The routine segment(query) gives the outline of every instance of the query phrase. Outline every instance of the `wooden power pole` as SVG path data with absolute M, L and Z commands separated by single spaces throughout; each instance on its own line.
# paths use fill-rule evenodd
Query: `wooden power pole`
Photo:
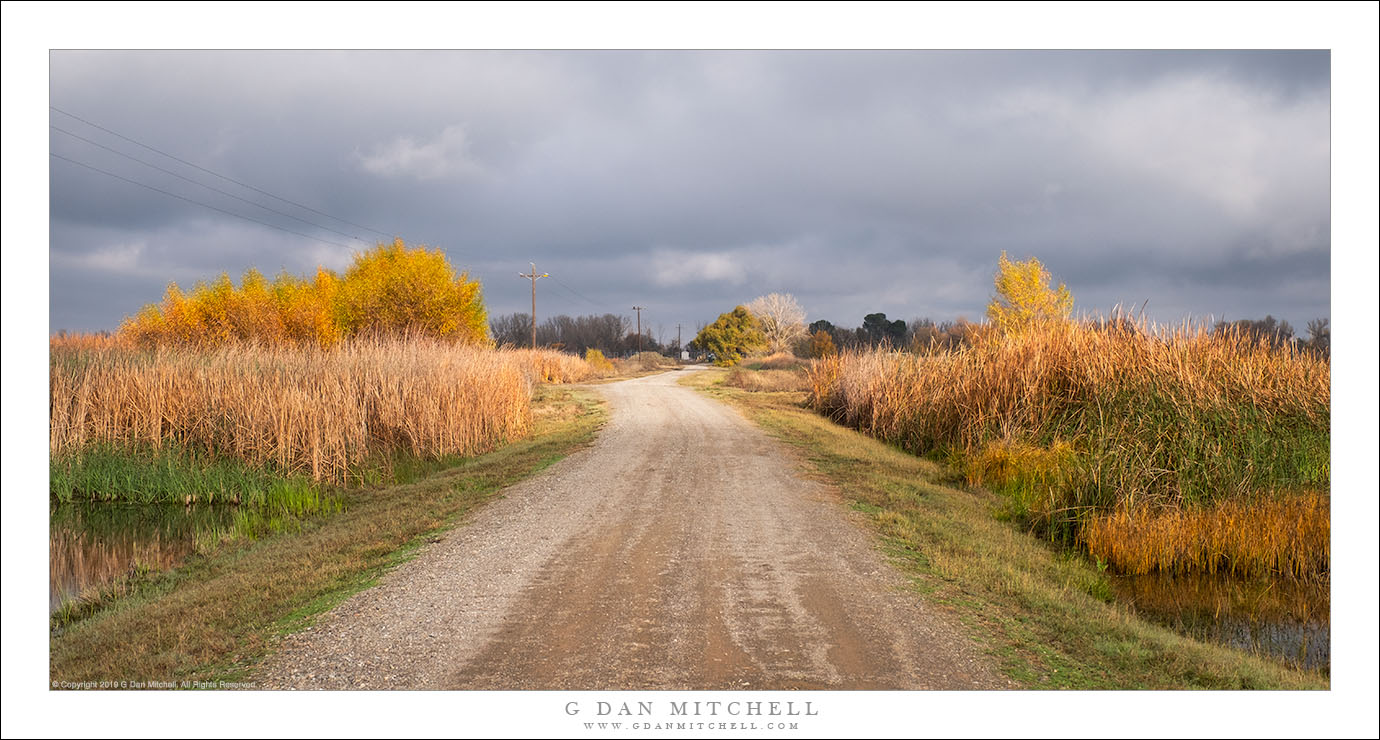
M 549 277 L 549 274 L 544 273 L 539 275 L 535 272 L 535 263 L 529 263 L 532 271 L 528 274 L 519 273 L 519 277 L 531 279 L 532 288 L 531 299 L 532 303 L 531 324 L 531 331 L 532 349 L 536 350 L 536 332 L 535 309 L 535 286 L 536 280 L 542 277 Z
M 633 306 L 633 310 L 637 311 L 637 319 L 638 353 L 642 353 L 642 336 L 640 326 L 640 312 L 645 308 L 640 306 Z

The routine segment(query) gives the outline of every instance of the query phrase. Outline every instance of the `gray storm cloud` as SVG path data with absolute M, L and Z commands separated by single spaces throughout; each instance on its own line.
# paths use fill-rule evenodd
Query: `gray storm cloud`
M 446 249 L 455 263 L 482 279 L 491 314 L 526 310 L 528 287 L 515 277 L 530 261 L 561 279 L 539 295 L 540 313 L 626 312 L 637 303 L 660 323 L 694 325 L 765 292 L 792 292 L 812 317 L 854 326 L 870 311 L 901 318 L 981 316 L 999 252 L 1039 257 L 1089 311 L 1148 301 L 1153 318 L 1282 316 L 1296 325 L 1330 313 L 1329 55 L 1317 52 L 51 52 L 51 105 L 65 112 L 355 225 L 284 205 L 187 167 L 53 111 L 52 153 L 318 240 L 255 224 L 54 158 L 50 172 L 51 328 L 109 329 L 176 280 L 183 284 L 227 270 L 344 268 L 352 251 L 393 236 Z M 187 183 L 70 135 L 74 134 L 333 229 L 327 231 Z

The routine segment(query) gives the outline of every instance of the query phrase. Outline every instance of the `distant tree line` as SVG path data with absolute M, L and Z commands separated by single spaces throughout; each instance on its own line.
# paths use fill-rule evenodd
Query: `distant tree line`
M 817 320 L 808 325 L 806 338 L 797 345 L 795 352 L 801 356 L 819 356 L 834 351 L 887 347 L 920 351 L 939 351 L 952 350 L 971 342 L 981 326 L 961 317 L 953 321 L 936 322 L 928 318 L 915 318 L 910 321 L 888 319 L 885 313 L 878 312 L 865 315 L 861 326 L 850 328 L 838 326 L 827 320 Z
M 1309 320 L 1306 328 L 1308 336 L 1304 338 L 1295 335 L 1295 331 L 1288 321 L 1277 320 L 1270 314 L 1263 319 L 1257 320 L 1218 321 L 1213 328 L 1215 334 L 1235 334 L 1249 341 L 1264 341 L 1275 347 L 1292 346 L 1299 349 L 1315 352 L 1324 355 L 1330 355 L 1330 321 L 1327 317 Z
M 807 326 L 805 336 L 795 342 L 793 349 L 798 356 L 819 357 L 839 351 L 885 347 L 920 352 L 950 351 L 972 343 L 979 335 L 989 332 L 1004 334 L 1022 333 L 1042 324 L 1072 320 L 1073 298 L 1065 284 L 1055 284 L 1049 271 L 1034 257 L 1014 262 L 1002 251 L 994 281 L 995 293 L 986 310 L 987 323 L 970 323 L 961 317 L 951 322 L 937 323 L 927 318 L 915 318 L 910 321 L 890 320 L 881 312 L 864 315 L 861 326 L 851 329 L 835 325 L 827 320 L 817 320 Z M 1219 321 L 1212 328 L 1213 334 L 1326 355 L 1330 355 L 1330 331 L 1328 318 L 1313 319 L 1307 324 L 1308 338 L 1296 337 L 1290 324 L 1268 315 L 1260 320 Z M 1109 318 L 1088 319 L 1086 324 L 1102 331 L 1140 332 L 1143 324 L 1119 310 Z
M 952 321 L 937 322 L 929 318 L 914 318 L 909 321 L 889 320 L 883 312 L 865 315 L 861 327 L 846 328 L 821 319 L 808 324 L 806 337 L 797 342 L 794 348 L 796 354 L 803 357 L 818 357 L 837 351 L 887 347 L 917 352 L 950 351 L 972 343 L 981 332 L 991 330 L 990 325 L 971 322 L 962 317 Z M 1319 318 L 1308 321 L 1306 338 L 1297 336 L 1289 323 L 1268 315 L 1262 320 L 1218 321 L 1211 330 L 1218 334 L 1233 334 L 1247 341 L 1263 341 L 1280 348 L 1291 346 L 1298 350 L 1316 352 L 1326 356 L 1330 354 L 1330 335 L 1329 318 Z M 1129 317 L 1119 315 L 1109 319 L 1094 320 L 1095 326 L 1104 330 L 1139 331 L 1138 324 Z
M 536 341 L 538 346 L 558 349 L 583 356 L 588 349 L 596 349 L 610 357 L 628 356 L 638 351 L 639 342 L 630 317 L 608 314 L 575 316 L 557 315 L 538 323 L 536 330 Z M 490 319 L 490 332 L 496 344 L 523 347 L 531 346 L 532 337 L 530 313 L 513 313 Z M 661 353 L 677 353 L 679 348 L 674 341 L 664 345 L 656 340 L 647 327 L 643 327 L 640 350 Z

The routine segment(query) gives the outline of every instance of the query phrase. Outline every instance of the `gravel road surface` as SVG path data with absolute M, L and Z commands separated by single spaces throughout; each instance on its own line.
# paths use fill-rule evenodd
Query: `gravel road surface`
M 983 689 L 1009 686 L 945 614 L 904 589 L 904 580 L 874 549 L 870 535 L 839 502 L 837 491 L 802 476 L 790 453 L 734 410 L 677 382 L 680 372 L 669 373 L 593 387 L 610 402 L 611 419 L 594 444 L 511 489 L 381 581 L 339 605 L 307 631 L 289 636 L 255 676 L 262 688 L 349 689 Z

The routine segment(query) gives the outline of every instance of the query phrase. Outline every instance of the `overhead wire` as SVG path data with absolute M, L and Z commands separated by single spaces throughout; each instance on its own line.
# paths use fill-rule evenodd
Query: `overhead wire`
M 390 238 L 394 235 L 369 226 L 356 223 L 283 197 L 199 165 L 139 141 L 77 115 L 50 105 L 49 109 L 141 147 L 188 166 L 261 194 L 331 219 Z
M 558 284 L 554 284 L 557 289 L 563 294 L 561 297 L 567 300 L 572 300 L 578 297 L 574 293 Z
M 68 111 L 49 105 L 51 110 L 147 150 L 182 164 L 265 196 L 341 223 L 385 237 L 392 238 L 393 234 L 339 217 L 273 193 L 177 156 Z M 50 124 L 50 128 L 167 174 L 265 210 L 363 243 L 361 238 L 315 222 L 304 219 L 206 184 L 148 162 L 57 126 Z M 349 245 L 310 235 L 237 213 L 140 182 L 55 153 L 49 153 L 52 156 L 126 182 L 248 221 L 331 245 L 353 248 Z M 577 298 L 606 311 L 607 306 L 591 299 L 558 279 L 553 278 L 559 286 Z M 446 252 L 473 259 L 473 255 L 457 249 L 447 248 Z
M 598 308 L 608 308 L 603 304 L 601 304 L 585 296 L 566 284 L 558 278 L 552 276 L 552 279 L 559 285 L 570 293 Z
M 264 205 L 212 186 L 206 184 L 125 153 L 105 145 L 56 126 L 50 125 L 51 129 L 126 158 L 143 165 L 172 176 L 248 204 L 320 229 L 362 242 L 366 241 L 359 237 Z
M 342 218 L 281 196 L 197 164 L 140 141 L 88 119 L 54 106 L 48 106 L 51 110 L 135 145 L 226 181 L 315 214 L 391 239 L 397 235 Z M 364 239 L 312 221 L 298 217 L 186 177 L 90 139 L 50 124 L 50 128 L 163 172 L 257 207 L 363 243 Z M 274 227 L 289 233 L 303 235 L 296 231 L 275 226 L 259 220 L 243 216 L 137 182 L 131 181 L 135 184 L 202 205 L 257 223 Z M 61 158 L 121 179 L 128 179 L 58 155 Z M 473 261 L 473 255 L 454 249 L 446 249 L 450 253 Z M 309 237 L 330 244 L 338 244 L 337 242 Z
M 219 207 L 161 189 L 55 153 L 50 152 L 50 157 L 62 160 L 106 175 L 128 183 L 235 217 L 275 229 L 324 243 L 351 249 L 351 245 L 345 244 L 286 228 L 264 221 L 223 209 Z

